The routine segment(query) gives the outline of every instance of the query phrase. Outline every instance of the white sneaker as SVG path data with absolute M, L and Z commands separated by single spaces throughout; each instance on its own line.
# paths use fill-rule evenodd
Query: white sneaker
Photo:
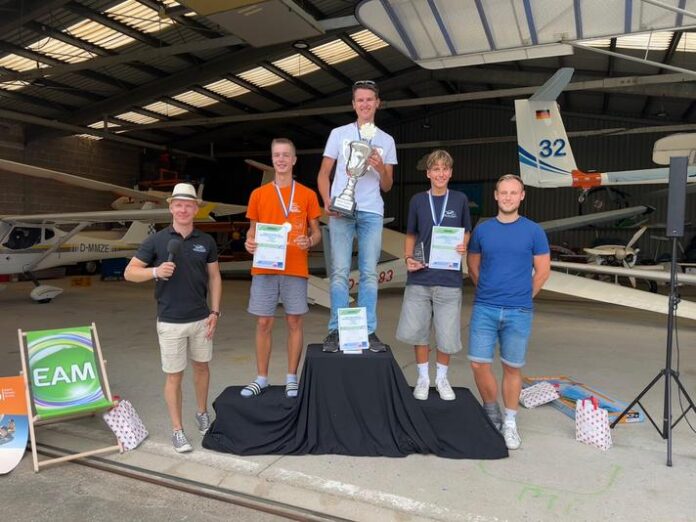
M 449 401 L 455 400 L 455 394 L 450 384 L 446 378 L 442 378 L 436 382 L 436 388 L 442 400 Z
M 512 422 L 504 422 L 502 432 L 506 445 L 509 450 L 515 450 L 519 448 L 521 444 L 521 439 L 518 433 L 516 423 Z
M 414 397 L 418 400 L 427 400 L 429 392 L 430 384 L 429 380 L 422 379 L 418 379 L 413 393 Z

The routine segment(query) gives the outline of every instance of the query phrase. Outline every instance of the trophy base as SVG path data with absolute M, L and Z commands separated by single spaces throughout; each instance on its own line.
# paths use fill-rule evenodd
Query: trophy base
M 344 217 L 355 218 L 356 216 L 357 206 L 355 201 L 349 201 L 338 197 L 334 197 L 329 207 L 329 210 L 338 214 Z

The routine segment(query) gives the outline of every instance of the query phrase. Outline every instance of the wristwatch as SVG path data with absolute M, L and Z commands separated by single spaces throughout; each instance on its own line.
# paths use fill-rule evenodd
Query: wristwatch
M 221 317 L 221 313 L 220 311 L 212 310 L 211 309 L 210 314 L 216 315 L 218 318 Z

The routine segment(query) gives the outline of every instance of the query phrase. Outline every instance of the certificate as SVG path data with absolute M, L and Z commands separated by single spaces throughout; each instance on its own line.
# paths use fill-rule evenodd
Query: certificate
M 286 256 L 288 227 L 281 225 L 258 223 L 256 225 L 255 240 L 257 247 L 254 253 L 252 266 L 258 268 L 284 271 L 286 264 Z
M 433 226 L 432 231 L 431 244 L 428 268 L 432 269 L 455 270 L 461 270 L 462 255 L 456 249 L 457 245 L 463 243 L 465 231 L 463 227 L 453 227 Z
M 366 311 L 365 307 L 357 308 L 339 308 L 337 312 L 339 339 L 339 349 L 345 353 L 359 353 L 368 348 L 369 344 L 368 337 Z

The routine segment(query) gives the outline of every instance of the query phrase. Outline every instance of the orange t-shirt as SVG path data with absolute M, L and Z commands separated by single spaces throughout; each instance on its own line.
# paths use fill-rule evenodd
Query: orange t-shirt
M 286 270 L 276 270 L 256 268 L 252 267 L 251 271 L 252 275 L 266 274 L 277 275 L 287 275 L 303 277 L 308 277 L 307 251 L 301 249 L 295 245 L 294 240 L 299 236 L 312 233 L 309 227 L 309 221 L 320 217 L 322 212 L 315 192 L 300 183 L 295 182 L 295 189 L 293 203 L 286 219 L 274 183 L 270 182 L 254 190 L 250 197 L 246 217 L 259 223 L 278 224 L 288 222 L 293 226 L 288 235 L 288 243 L 286 253 Z M 286 208 L 289 204 L 291 192 L 291 185 L 280 189 Z

